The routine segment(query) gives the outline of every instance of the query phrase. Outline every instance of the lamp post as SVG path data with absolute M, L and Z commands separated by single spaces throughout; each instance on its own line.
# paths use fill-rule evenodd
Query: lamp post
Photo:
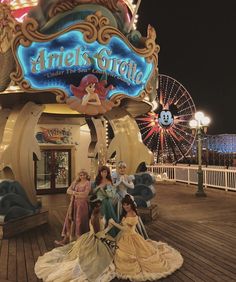
M 202 160 L 202 143 L 203 133 L 204 135 L 207 131 L 208 126 L 210 122 L 210 121 L 209 117 L 205 116 L 204 113 L 200 112 L 196 112 L 195 115 L 195 119 L 192 119 L 189 124 L 192 129 L 193 133 L 195 133 L 197 138 L 197 145 L 198 165 L 198 172 L 197 170 L 198 178 L 198 189 L 195 195 L 199 197 L 205 197 L 206 195 L 203 188 L 203 179 Z

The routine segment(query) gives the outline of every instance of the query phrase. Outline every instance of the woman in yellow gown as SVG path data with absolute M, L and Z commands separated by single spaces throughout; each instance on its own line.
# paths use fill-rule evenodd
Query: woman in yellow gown
M 35 265 L 35 272 L 38 278 L 42 279 L 45 282 L 107 282 L 112 280 L 115 276 L 115 268 L 113 262 L 113 254 L 115 246 L 115 242 L 108 236 L 106 234 L 112 226 L 109 225 L 105 230 L 105 220 L 100 211 L 101 205 L 101 201 L 94 196 L 93 200 L 90 204 L 92 211 L 90 219 L 90 232 L 84 234 L 75 241 L 62 247 L 55 248 L 51 251 L 46 253 L 42 256 L 39 257 Z
M 169 275 L 182 266 L 183 262 L 183 258 L 179 252 L 167 244 L 162 242 L 158 242 L 150 240 L 146 240 L 136 232 L 135 228 L 138 222 L 138 217 L 135 204 L 130 195 L 126 195 L 122 201 L 122 205 L 123 211 L 121 224 L 117 224 L 112 218 L 108 222 L 121 230 L 117 237 L 117 247 L 114 258 L 114 262 L 116 269 L 116 277 L 123 279 L 128 279 L 132 281 L 141 281 L 156 280 Z

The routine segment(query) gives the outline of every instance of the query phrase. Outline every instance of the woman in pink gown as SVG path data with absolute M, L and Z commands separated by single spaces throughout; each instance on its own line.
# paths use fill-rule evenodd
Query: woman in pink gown
M 71 195 L 71 198 L 64 223 L 63 229 L 61 234 L 63 238 L 61 241 L 54 241 L 58 245 L 63 245 L 78 238 L 83 234 L 89 231 L 89 212 L 88 199 L 88 195 L 91 189 L 91 185 L 87 171 L 81 171 L 75 180 L 67 190 L 67 194 Z

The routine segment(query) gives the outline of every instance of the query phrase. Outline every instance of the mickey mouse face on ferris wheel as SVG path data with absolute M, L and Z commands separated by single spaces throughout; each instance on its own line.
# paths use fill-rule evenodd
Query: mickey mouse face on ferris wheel
M 158 120 L 159 123 L 161 127 L 166 128 L 168 128 L 173 124 L 174 120 L 173 116 L 171 112 L 172 111 L 166 110 L 162 110 L 159 115 Z
M 184 86 L 176 80 L 166 75 L 159 74 L 158 79 L 159 86 L 157 90 L 156 100 L 157 106 L 154 111 L 136 118 L 142 137 L 144 143 L 153 153 L 155 157 L 155 162 L 176 162 L 188 156 L 191 148 L 195 141 L 195 136 L 192 132 L 192 130 L 189 126 L 189 122 L 194 116 L 196 109 L 192 97 Z

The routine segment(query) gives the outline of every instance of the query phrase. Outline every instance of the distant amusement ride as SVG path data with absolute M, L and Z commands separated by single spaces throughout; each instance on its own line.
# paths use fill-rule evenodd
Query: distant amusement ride
M 154 110 L 136 118 L 138 124 L 141 132 L 143 141 L 154 154 L 154 159 L 155 163 L 175 163 L 186 158 L 194 142 L 195 138 L 188 123 L 192 119 L 196 109 L 193 100 L 185 87 L 176 80 L 169 76 L 161 74 L 158 75 L 159 82 L 159 86 L 157 90 L 156 102 L 158 107 Z

